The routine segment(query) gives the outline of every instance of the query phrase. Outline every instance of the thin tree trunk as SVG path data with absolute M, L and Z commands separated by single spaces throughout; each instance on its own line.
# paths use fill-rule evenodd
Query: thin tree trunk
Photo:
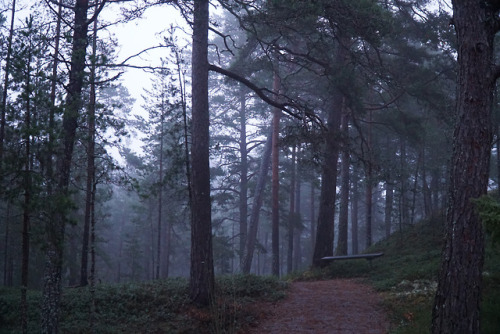
M 244 88 L 241 85 L 240 92 L 240 138 L 239 142 L 240 158 L 240 186 L 239 209 L 239 236 L 240 234 L 239 241 L 240 267 L 243 267 L 245 247 L 247 238 L 248 222 L 248 167 L 247 148 L 246 125 L 246 97 Z
M 418 183 L 418 178 L 420 166 L 422 159 L 422 154 L 421 152 L 418 156 L 416 164 L 416 168 L 415 172 L 414 181 L 412 192 L 412 199 L 410 220 L 410 224 L 413 225 L 415 221 L 416 204 L 416 200 Z
M 293 265 L 294 243 L 294 234 L 295 212 L 295 198 L 296 168 L 296 147 L 294 144 L 292 151 L 292 162 L 290 194 L 289 220 L 288 223 L 288 238 L 287 261 L 287 273 L 290 274 L 293 270 Z
M 350 180 L 350 156 L 348 144 L 349 132 L 349 116 L 346 108 L 344 107 L 344 111 L 342 115 L 342 129 L 344 136 L 341 167 L 341 188 L 339 216 L 339 233 L 336 254 L 339 255 L 347 255 L 348 249 L 348 216 L 349 202 Z
M 164 101 L 162 101 L 160 123 L 160 141 L 159 164 L 159 174 L 158 181 L 159 179 L 158 208 L 157 233 L 157 250 L 156 273 L 156 279 L 160 278 L 161 255 L 161 251 L 162 243 L 161 244 L 162 236 L 162 223 L 163 201 L 163 162 L 164 122 Z
M 166 229 L 165 249 L 164 262 L 164 270 L 165 278 L 168 278 L 170 273 L 170 265 L 171 249 L 172 229 L 172 224 L 170 220 L 171 219 L 167 220 Z
M 0 170 L 1 170 L 3 162 L 5 133 L 6 121 L 7 98 L 9 86 L 10 64 L 11 60 L 12 46 L 12 42 L 14 31 L 14 27 L 16 7 L 16 0 L 13 0 L 12 2 L 10 27 L 8 39 L 7 44 L 8 44 L 7 49 L 6 61 L 5 68 L 3 89 L 2 96 L 1 113 L 0 124 Z
M 87 157 L 87 165 L 86 196 L 83 234 L 82 243 L 80 278 L 80 286 L 88 286 L 88 263 L 89 243 L 90 229 L 92 213 L 92 205 L 93 191 L 95 180 L 95 136 L 96 98 L 96 89 L 95 85 L 96 77 L 96 62 L 97 50 L 96 41 L 97 37 L 94 35 L 92 43 L 92 55 L 90 77 L 90 92 L 87 119 L 88 124 Z M 95 26 L 93 34 L 97 34 L 97 30 Z
M 298 226 L 298 223 L 301 223 L 301 184 L 300 179 L 297 171 L 296 181 L 296 185 L 295 189 L 296 193 L 295 198 L 296 203 L 295 206 L 295 222 L 294 245 L 294 264 L 293 266 L 295 271 L 299 270 L 301 266 L 302 253 L 301 236 L 303 228 Z M 300 153 L 300 145 L 298 151 Z
M 365 191 L 366 213 L 366 249 L 372 245 L 372 221 L 373 207 L 373 181 L 372 142 L 372 111 L 369 111 L 368 134 L 367 133 L 368 156 L 366 170 L 366 187 Z
M 265 185 L 267 181 L 271 159 L 272 147 L 272 130 L 268 135 L 263 151 L 253 197 L 252 207 L 250 216 L 248 237 L 246 247 L 246 252 L 242 270 L 243 274 L 249 274 L 250 272 L 256 242 L 260 215 L 260 211 L 262 206 L 263 196 Z
M 272 161 L 272 239 L 272 275 L 279 277 L 280 275 L 279 226 L 279 148 L 279 125 L 281 114 L 281 110 L 275 107 L 273 114 Z M 277 72 L 274 73 L 273 91 L 278 94 L 280 90 L 280 80 Z
M 392 224 L 393 200 L 393 197 L 394 189 L 393 185 L 391 181 L 387 181 L 385 185 L 386 187 L 385 214 L 385 230 L 386 238 L 390 237 Z
M 179 89 L 180 94 L 181 98 L 182 112 L 183 114 L 184 146 L 185 162 L 186 176 L 188 195 L 188 206 L 191 207 L 192 197 L 191 174 L 190 162 L 189 147 L 188 137 L 189 135 L 189 129 L 188 125 L 187 112 L 185 88 L 185 82 L 183 74 L 181 67 L 181 59 L 178 50 L 175 50 L 177 70 L 178 71 Z
M 315 248 L 316 232 L 316 228 L 315 207 L 315 189 L 314 182 L 311 182 L 310 185 L 310 236 L 311 238 L 310 242 L 311 250 L 311 254 L 312 254 Z
M 214 296 L 214 273 L 212 247 L 211 211 L 210 190 L 209 145 L 209 114 L 208 91 L 208 62 L 207 58 L 208 46 L 208 36 L 209 4 L 208 0 L 194 1 L 193 24 L 192 67 L 192 148 L 191 152 L 192 160 L 192 211 L 191 234 L 191 267 L 189 293 L 191 300 L 198 305 L 208 305 Z
M 49 137 L 48 150 L 46 158 L 47 164 L 47 180 L 48 178 L 47 188 L 48 196 L 52 196 L 53 185 L 54 181 L 53 176 L 53 164 L 54 148 L 55 126 L 56 98 L 57 78 L 58 60 L 60 39 L 60 35 L 62 16 L 62 0 L 59 0 L 58 11 L 56 25 L 56 30 L 54 38 L 55 39 L 54 52 L 52 67 L 51 87 L 50 98 L 49 125 Z
M 406 151 L 406 143 L 404 138 L 400 135 L 400 179 L 401 185 L 400 183 L 401 190 L 399 198 L 400 205 L 399 206 L 400 226 L 400 230 L 402 230 L 402 226 L 408 223 L 409 218 L 408 207 L 408 200 L 407 189 L 408 191 L 407 182 L 408 182 L 406 168 L 407 168 Z
M 23 222 L 22 239 L 22 258 L 21 281 L 21 317 L 22 333 L 28 333 L 28 312 L 27 293 L 28 285 L 29 263 L 30 241 L 30 228 L 31 206 L 31 161 L 31 141 L 30 137 L 31 127 L 31 113 L 30 88 L 31 84 L 30 80 L 31 72 L 31 53 L 27 62 L 26 85 L 26 96 L 25 125 L 26 129 L 25 138 L 25 166 L 24 181 L 25 185 L 24 194 Z
M 95 169 L 94 167 L 92 178 L 94 180 L 93 184 L 91 200 L 91 207 L 90 209 L 91 213 L 90 246 L 91 259 L 90 274 L 89 280 L 90 282 L 90 297 L 91 301 L 90 318 L 90 325 L 91 333 L 96 333 L 96 300 L 95 296 L 96 274 L 96 229 L 95 206 L 96 188 L 97 184 L 95 174 Z M 94 24 L 94 33 L 97 33 L 97 26 L 95 21 Z
M 359 254 L 358 229 L 358 218 L 359 202 L 358 181 L 355 176 L 352 181 L 352 189 L 351 212 L 351 234 L 352 254 Z
M 6 221 L 5 227 L 4 248 L 5 246 L 4 255 L 3 282 L 4 286 L 8 286 L 7 282 L 8 280 L 8 274 L 7 276 L 8 270 L 8 265 L 10 241 L 10 201 L 7 201 L 6 216 L 5 223 Z

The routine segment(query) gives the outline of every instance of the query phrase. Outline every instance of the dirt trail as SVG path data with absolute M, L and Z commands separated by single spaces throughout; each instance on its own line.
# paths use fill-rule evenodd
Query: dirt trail
M 381 305 L 382 298 L 369 287 L 353 280 L 343 279 L 336 280 L 305 282 L 293 282 L 287 294 L 287 298 L 273 305 L 268 305 L 261 310 L 262 317 L 252 329 L 245 332 L 255 334 L 271 333 L 276 334 L 284 333 L 347 334 L 386 334 L 389 329 L 389 323 Z

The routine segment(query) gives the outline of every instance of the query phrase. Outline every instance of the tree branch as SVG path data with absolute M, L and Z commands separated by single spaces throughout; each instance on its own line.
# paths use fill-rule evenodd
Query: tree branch
M 212 71 L 221 74 L 241 83 L 256 93 L 258 97 L 268 104 L 283 111 L 289 115 L 297 119 L 305 121 L 304 116 L 308 116 L 312 120 L 322 125 L 321 121 L 312 111 L 308 110 L 303 106 L 298 105 L 294 103 L 280 103 L 274 100 L 265 94 L 266 91 L 269 92 L 269 90 L 264 88 L 259 87 L 247 79 L 231 71 L 224 69 L 212 64 L 209 64 L 209 71 Z M 289 107 L 299 110 L 305 111 L 303 115 L 297 112 L 292 111 Z

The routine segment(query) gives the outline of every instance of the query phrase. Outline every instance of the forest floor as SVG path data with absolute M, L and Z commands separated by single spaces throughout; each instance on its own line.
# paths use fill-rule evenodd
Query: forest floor
M 259 317 L 252 328 L 246 329 L 244 333 L 315 333 L 320 334 L 324 333 L 361 334 L 383 334 L 389 331 L 390 323 L 382 305 L 383 297 L 368 286 L 355 279 L 336 279 L 332 280 L 303 282 L 293 282 L 287 293 L 287 297 L 280 301 L 272 303 L 263 303 L 258 305 Z

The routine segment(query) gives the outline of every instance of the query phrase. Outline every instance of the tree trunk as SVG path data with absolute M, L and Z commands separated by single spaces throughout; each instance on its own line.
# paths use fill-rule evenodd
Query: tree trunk
M 0 121 L 0 170 L 1 172 L 3 162 L 4 146 L 6 120 L 7 98 L 9 86 L 10 64 L 11 60 L 12 46 L 12 42 L 14 31 L 14 27 L 16 7 L 16 0 L 12 0 L 10 29 L 7 44 L 7 51 L 5 69 L 4 78 L 4 82 L 2 94 L 1 114 Z
M 279 231 L 279 185 L 279 123 L 281 115 L 281 110 L 275 107 L 273 114 L 272 156 L 272 239 L 272 274 L 278 277 L 280 276 Z M 273 91 L 278 95 L 280 88 L 280 83 L 278 73 L 274 73 Z
M 25 129 L 26 136 L 25 141 L 25 154 L 24 189 L 23 227 L 22 230 L 22 257 L 21 280 L 21 315 L 22 333 L 28 333 L 28 312 L 27 293 L 28 285 L 29 263 L 30 241 L 30 228 L 31 206 L 31 190 L 32 186 L 31 175 L 31 141 L 30 137 L 31 127 L 31 113 L 30 88 L 31 84 L 30 80 L 31 72 L 31 53 L 26 64 L 27 68 L 26 75 L 26 92 Z
M 358 220 L 359 200 L 358 185 L 358 181 L 355 176 L 352 181 L 352 188 L 351 211 L 351 234 L 352 254 L 359 254 L 358 231 Z
M 315 246 L 312 263 L 314 267 L 321 267 L 324 263 L 321 258 L 327 256 L 331 256 L 333 252 L 334 240 L 334 223 L 336 194 L 338 149 L 336 137 L 339 131 L 341 98 L 339 92 L 336 100 L 334 100 L 333 105 L 328 113 L 327 128 L 325 135 L 325 141 L 324 156 L 322 164 L 321 190 L 320 197 L 318 221 Z
M 209 0 L 194 1 L 193 24 L 192 67 L 192 144 L 191 151 L 192 161 L 191 176 L 192 186 L 192 211 L 191 234 L 191 265 L 189 291 L 190 298 L 196 304 L 202 306 L 208 305 L 214 296 L 214 274 L 212 244 L 210 187 L 209 152 L 209 114 L 208 91 L 208 62 L 207 58 L 208 46 Z
M 96 66 L 95 62 L 97 54 L 96 36 L 93 37 L 91 68 L 90 75 L 90 92 L 87 118 L 88 128 L 87 153 L 87 169 L 85 210 L 81 258 L 80 281 L 80 286 L 87 286 L 88 282 L 88 264 L 89 244 L 90 228 L 92 216 L 92 200 L 94 196 L 93 192 L 95 180 L 95 136 L 96 90 L 95 80 L 96 76 Z M 95 30 L 94 34 L 98 32 Z
M 55 131 L 56 96 L 57 82 L 58 82 L 57 73 L 59 63 L 58 59 L 62 16 L 62 0 L 60 0 L 58 7 L 54 46 L 54 53 L 52 67 L 50 102 L 49 123 L 49 136 L 48 149 L 46 159 L 47 163 L 46 172 L 48 181 L 47 184 L 47 189 L 49 198 L 52 194 L 54 180 L 53 173 L 53 163 Z
M 408 224 L 409 219 L 409 215 L 408 208 L 409 210 L 408 199 L 408 187 L 407 182 L 408 184 L 407 174 L 408 174 L 406 170 L 407 166 L 406 151 L 406 143 L 404 138 L 400 135 L 400 187 L 401 187 L 399 199 L 399 215 L 400 231 L 402 230 L 402 226 Z
M 294 223 L 295 221 L 294 245 L 294 262 L 293 266 L 295 271 L 299 270 L 301 266 L 302 252 L 301 235 L 303 228 L 297 224 L 301 223 L 301 184 L 298 172 L 296 172 L 297 176 L 296 177 L 296 185 L 295 189 L 296 193 L 295 200 L 296 204 L 295 205 L 295 218 Z M 300 145 L 298 151 L 300 154 Z
M 10 201 L 7 201 L 7 205 L 5 217 L 5 223 L 4 252 L 4 257 L 3 262 L 4 260 L 3 273 L 3 285 L 5 286 L 9 286 L 9 284 L 7 284 L 8 280 L 8 265 L 10 242 Z
M 296 168 L 296 147 L 294 144 L 292 151 L 292 168 L 291 172 L 290 195 L 289 217 L 288 226 L 288 238 L 287 261 L 287 273 L 290 274 L 293 270 L 294 239 L 295 207 L 295 198 Z
M 239 241 L 240 267 L 243 268 L 245 247 L 247 238 L 248 222 L 248 168 L 247 149 L 246 126 L 246 97 L 244 88 L 241 85 L 240 90 L 240 137 L 239 141 L 240 159 L 240 186 L 239 209 Z
M 498 4 L 491 2 L 486 3 L 470 0 L 454 0 L 453 5 L 453 20 L 458 39 L 458 89 L 456 109 L 456 117 L 451 165 L 449 203 L 446 221 L 446 237 L 433 312 L 432 333 L 444 333 L 469 334 L 480 333 L 480 319 L 479 315 L 482 281 L 482 271 L 484 259 L 484 236 L 481 222 L 472 200 L 487 193 L 492 135 L 491 114 L 494 88 L 497 76 L 492 65 L 493 61 L 494 37 L 498 29 Z
M 385 234 L 387 239 L 390 236 L 391 232 L 392 221 L 393 203 L 393 197 L 394 189 L 393 185 L 391 181 L 387 181 L 385 185 L 386 185 L 385 189 L 386 191 L 385 206 Z
M 372 110 L 369 111 L 367 142 L 368 147 L 367 148 L 368 153 L 367 164 L 365 167 L 366 179 L 365 199 L 366 205 L 366 249 L 372 245 L 372 230 L 373 198 L 373 176 L 372 141 Z
M 419 170 L 422 162 L 422 153 L 419 153 L 418 158 L 417 156 L 416 167 L 415 172 L 413 180 L 413 187 L 411 192 L 412 194 L 412 199 L 410 211 L 411 212 L 410 217 L 410 223 L 412 226 L 415 222 L 416 210 L 416 199 L 418 188 L 417 190 L 418 184 L 418 176 L 420 172 Z
M 186 178 L 188 194 L 188 206 L 191 206 L 192 196 L 191 177 L 189 147 L 188 137 L 189 135 L 186 100 L 185 85 L 185 78 L 182 71 L 181 66 L 181 58 L 177 49 L 175 50 L 176 60 L 176 64 L 178 73 L 179 87 L 179 92 L 181 97 L 181 101 L 183 120 L 184 151 L 185 159 Z
M 242 270 L 243 274 L 249 274 L 250 272 L 257 236 L 260 213 L 260 210 L 262 205 L 264 188 L 268 177 L 268 173 L 271 160 L 272 146 L 272 130 L 267 138 L 262 156 L 254 193 L 251 213 L 250 215 L 249 230 L 246 247 L 246 252 Z
M 87 42 L 88 24 L 87 20 L 88 0 L 77 0 L 74 9 L 75 14 L 71 63 L 67 92 L 66 105 L 63 117 L 63 126 L 58 154 L 60 154 L 57 166 L 58 183 L 55 192 L 55 202 L 59 204 L 54 208 L 46 227 L 47 236 L 46 263 L 44 273 L 44 281 L 41 317 L 41 333 L 58 333 L 59 309 L 61 290 L 61 277 L 63 256 L 65 227 L 69 205 L 68 190 L 70 178 L 71 164 L 81 101 L 81 93 L 83 85 Z
M 339 218 L 339 233 L 336 254 L 339 255 L 347 255 L 348 249 L 348 216 L 349 202 L 350 180 L 350 156 L 348 144 L 349 133 L 348 124 L 349 123 L 347 110 L 344 106 L 344 110 L 342 116 L 342 128 L 344 139 L 343 141 L 341 169 L 341 188 Z
M 310 182 L 310 191 L 311 189 L 310 196 L 310 234 L 311 240 L 310 239 L 311 252 L 311 256 L 315 248 L 316 232 L 316 228 L 315 207 L 315 189 L 314 182 Z
M 160 121 L 160 141 L 159 164 L 159 173 L 158 177 L 159 187 L 158 200 L 157 235 L 157 250 L 156 273 L 156 279 L 160 278 L 161 257 L 162 237 L 162 224 L 163 202 L 163 161 L 164 123 L 164 102 L 162 96 L 162 101 Z

